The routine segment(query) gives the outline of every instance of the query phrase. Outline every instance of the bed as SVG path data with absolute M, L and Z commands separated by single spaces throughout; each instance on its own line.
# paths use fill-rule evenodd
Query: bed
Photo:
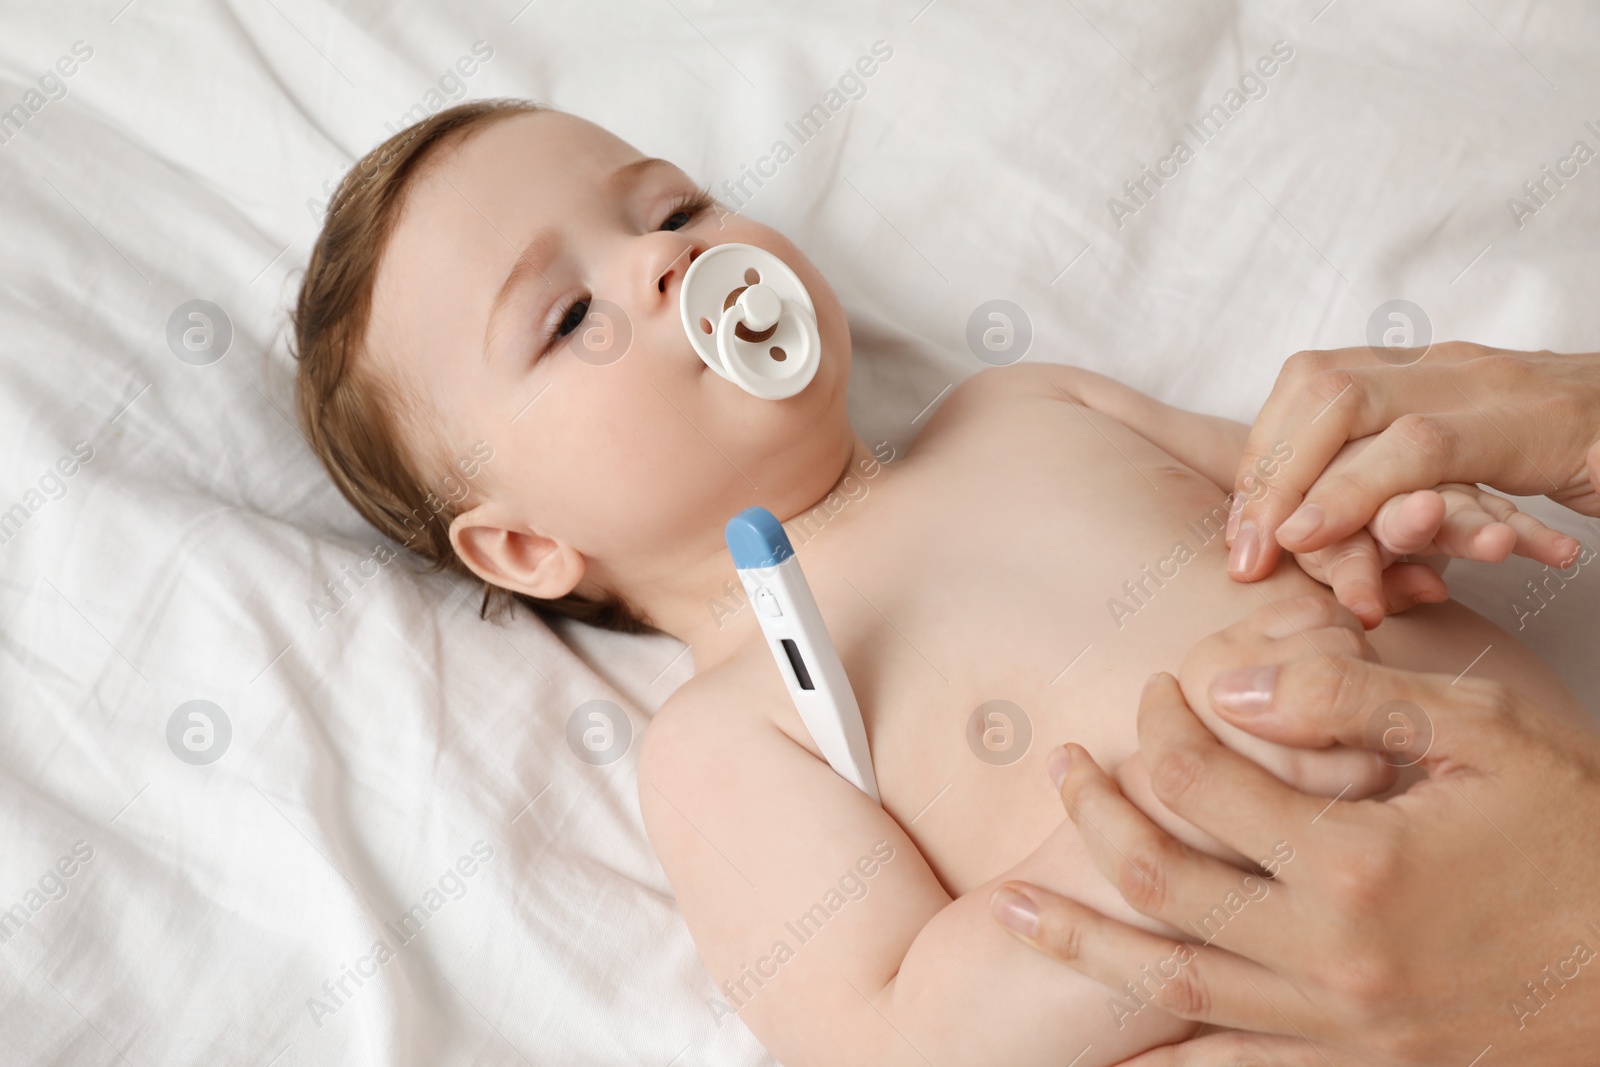
M 793 237 L 828 277 L 849 311 L 856 353 L 850 413 L 864 439 L 904 445 L 955 383 L 986 365 L 967 341 L 973 314 L 991 300 L 1011 301 L 1032 329 L 1026 359 L 1074 362 L 1193 409 L 1250 420 L 1290 352 L 1364 343 L 1378 309 L 1404 299 L 1418 335 L 1563 351 L 1600 348 L 1600 170 L 1574 143 L 1600 148 L 1600 14 L 1587 4 L 1473 0 L 1388 6 L 1357 0 L 1193 4 L 815 0 L 805 5 L 506 0 L 465 5 L 100 1 L 9 9 L 0 43 L 0 201 L 6 245 L 0 294 L 0 640 L 5 744 L 0 745 L 0 1058 L 9 1064 L 558 1064 L 752 1067 L 773 1062 L 716 997 L 644 835 L 633 788 L 637 736 L 692 665 L 676 641 L 537 621 L 481 622 L 473 589 L 395 555 L 334 491 L 293 423 L 285 317 L 333 182 L 388 131 L 462 98 L 525 96 L 588 117 L 711 184 L 714 194 Z M 1599 602 L 1587 570 L 1532 600 L 1537 567 L 1519 562 L 1453 569 L 1455 595 L 1528 640 L 1593 709 L 1600 707 Z M 614 757 L 579 759 L 568 728 L 581 707 L 612 715 Z M 1536 513 L 1600 550 L 1600 527 L 1535 500 Z

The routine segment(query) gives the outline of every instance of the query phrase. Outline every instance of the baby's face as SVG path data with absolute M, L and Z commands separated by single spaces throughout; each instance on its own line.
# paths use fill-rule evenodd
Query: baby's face
M 650 159 L 599 127 L 564 113 L 542 112 L 500 118 L 440 153 L 413 180 L 377 274 L 366 351 L 384 374 L 412 381 L 434 412 L 413 422 L 414 451 L 446 469 L 486 440 L 494 456 L 472 483 L 480 504 L 456 524 L 491 531 L 477 537 L 503 560 L 485 562 L 472 544 L 461 554 L 483 577 L 517 589 L 535 554 L 557 543 L 582 554 L 587 575 L 567 575 L 568 589 L 522 588 L 540 597 L 593 589 L 594 582 L 650 581 L 653 569 L 671 565 L 672 547 L 721 539 L 723 523 L 742 508 L 758 503 L 783 515 L 819 499 L 840 475 L 853 439 L 844 408 L 850 356 L 848 329 L 836 297 L 811 262 L 778 231 L 698 201 L 698 187 L 674 165 Z M 704 365 L 690 344 L 679 317 L 679 286 L 694 256 L 728 241 L 756 245 L 780 257 L 798 274 L 815 303 L 822 346 L 822 364 L 804 392 L 783 402 L 754 398 Z M 632 341 L 598 358 L 571 336 L 592 300 L 614 309 Z

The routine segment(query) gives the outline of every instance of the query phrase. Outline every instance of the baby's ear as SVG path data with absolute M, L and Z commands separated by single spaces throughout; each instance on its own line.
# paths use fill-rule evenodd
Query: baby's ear
M 509 529 L 504 525 L 505 519 L 496 515 L 492 505 L 482 504 L 456 517 L 449 529 L 450 540 L 457 554 L 475 574 L 491 584 L 542 599 L 556 599 L 573 592 L 585 573 L 586 559 L 576 549 L 530 530 Z

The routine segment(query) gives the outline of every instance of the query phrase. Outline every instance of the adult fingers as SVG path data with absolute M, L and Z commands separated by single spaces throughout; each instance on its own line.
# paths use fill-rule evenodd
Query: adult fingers
M 1302 1036 L 1267 1035 L 1240 1031 L 1227 1031 L 1205 1035 L 1176 1045 L 1163 1046 L 1122 1062 L 1118 1067 L 1330 1067 L 1366 1067 L 1365 1061 L 1352 1060 L 1327 1047 L 1320 1047 Z
M 1242 620 L 1224 629 L 1220 634 L 1241 639 L 1249 639 L 1255 636 L 1275 640 L 1299 636 L 1308 630 L 1342 628 L 1360 636 L 1364 630 L 1358 618 L 1341 605 L 1331 601 L 1321 592 L 1284 597 L 1269 601 L 1254 609 Z
M 1377 659 L 1377 652 L 1365 638 L 1362 623 L 1348 610 L 1324 593 L 1266 602 L 1241 621 L 1193 645 L 1180 667 L 1179 679 L 1190 708 L 1219 742 L 1304 793 L 1328 797 L 1350 793 L 1368 797 L 1393 785 L 1394 769 L 1381 759 L 1364 750 L 1341 748 L 1314 750 L 1289 748 L 1266 741 L 1212 714 L 1206 692 L 1214 675 L 1241 666 L 1290 661 L 1309 654 L 1333 656 L 1348 655 Z M 1145 792 L 1149 792 L 1148 769 L 1141 758 L 1138 764 L 1145 768 Z M 1149 809 L 1158 816 L 1164 813 L 1158 805 Z M 1138 803 L 1145 798 L 1129 794 Z
M 1589 493 L 1577 493 L 1575 499 L 1567 501 L 1569 506 L 1586 514 L 1600 515 L 1600 440 L 1597 440 L 1586 452 L 1586 471 L 1589 482 Z
M 1315 748 L 1337 743 L 1390 754 L 1398 762 L 1431 765 L 1446 759 L 1481 767 L 1497 762 L 1497 750 L 1513 734 L 1516 707 L 1513 696 L 1497 683 L 1401 670 L 1355 657 L 1308 656 L 1286 663 L 1236 669 L 1215 676 L 1207 694 L 1219 717 L 1261 738 L 1293 746 Z M 1412 734 L 1403 751 L 1397 750 L 1396 714 L 1411 724 Z M 1179 814 L 1211 832 L 1210 825 L 1167 800 Z
M 1440 344 L 1432 347 L 1427 362 L 1398 368 L 1379 361 L 1368 347 L 1325 352 L 1301 352 L 1287 360 L 1253 425 L 1235 479 L 1235 488 L 1246 500 L 1230 525 L 1228 540 L 1231 545 L 1242 532 L 1252 531 L 1258 545 L 1250 567 L 1232 569 L 1235 577 L 1252 582 L 1272 572 L 1280 544 L 1298 550 L 1308 550 L 1280 540 L 1275 534 L 1347 443 L 1380 432 L 1402 415 L 1417 410 L 1453 409 L 1460 406 L 1460 395 L 1452 386 L 1455 364 L 1486 351 L 1474 345 Z M 1362 521 L 1342 530 L 1338 536 L 1350 533 L 1369 518 L 1389 495 L 1362 497 L 1355 508 L 1366 508 Z M 1308 547 L 1319 549 L 1334 539 L 1330 536 Z M 1430 488 L 1433 482 L 1406 486 L 1407 490 Z
M 1064 747 L 1070 759 L 1060 786 L 1061 800 L 1098 869 L 1134 909 L 1199 939 L 1250 955 L 1258 947 L 1248 936 L 1251 930 L 1274 925 L 1266 913 L 1281 911 L 1272 887 L 1260 873 L 1243 871 L 1189 847 L 1159 827 L 1129 801 L 1084 749 L 1070 744 Z M 1219 916 L 1214 910 L 1229 897 L 1251 900 L 1257 912 L 1265 916 L 1260 923 L 1232 923 L 1225 908 Z
M 1137 721 L 1140 743 L 1154 795 L 1181 817 L 1246 856 L 1269 856 L 1279 842 L 1298 834 L 1327 803 L 1288 786 L 1254 762 L 1226 748 L 1186 704 L 1176 679 L 1164 672 L 1153 676 L 1142 697 Z
M 1239 576 L 1252 581 L 1270 573 L 1278 544 L 1297 552 L 1313 551 L 1365 524 L 1384 500 L 1400 492 L 1429 488 L 1441 481 L 1482 482 L 1512 494 L 1543 494 L 1587 514 L 1600 513 L 1600 446 L 1594 439 L 1594 414 L 1600 410 L 1600 356 L 1503 351 L 1460 342 L 1433 344 L 1423 361 L 1407 366 L 1380 365 L 1369 348 L 1298 355 L 1287 363 L 1254 427 L 1236 483 L 1242 489 L 1250 465 L 1274 449 L 1283 469 L 1262 475 L 1268 491 L 1249 494 L 1234 529 L 1253 523 L 1262 541 L 1253 570 Z M 1373 448 L 1353 462 L 1365 476 L 1351 483 L 1321 477 L 1342 440 L 1351 441 L 1377 434 Z M 1284 530 L 1285 517 L 1294 503 L 1308 508 L 1297 525 Z
M 1527 463 L 1522 453 L 1502 434 L 1485 432 L 1482 416 L 1474 411 L 1402 415 L 1377 435 L 1375 441 L 1338 470 L 1330 470 L 1305 492 L 1302 504 L 1276 530 L 1277 543 L 1295 552 L 1316 550 L 1368 524 L 1383 502 L 1399 494 L 1430 488 L 1443 482 L 1460 481 L 1497 483 L 1523 480 Z
M 1271 1033 L 1283 1033 L 1306 1021 L 1305 998 L 1275 973 L 1223 950 L 1167 939 L 1107 917 L 1075 901 L 1027 882 L 1008 881 L 997 887 L 990 900 L 991 913 L 1017 937 L 1060 962 L 1099 982 L 1127 999 L 1118 1018 L 1137 1015 L 1147 1004 L 1186 1019 Z

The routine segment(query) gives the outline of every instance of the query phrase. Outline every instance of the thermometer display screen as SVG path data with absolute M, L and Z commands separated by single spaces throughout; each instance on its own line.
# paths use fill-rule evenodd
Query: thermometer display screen
M 812 691 L 815 687 L 795 641 L 788 638 L 781 638 L 781 643 L 801 689 Z

